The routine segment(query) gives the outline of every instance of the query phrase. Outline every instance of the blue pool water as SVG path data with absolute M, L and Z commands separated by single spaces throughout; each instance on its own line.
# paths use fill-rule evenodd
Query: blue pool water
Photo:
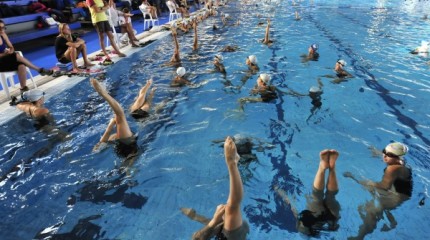
M 228 194 L 228 177 L 220 144 L 213 142 L 229 135 L 241 135 L 254 138 L 262 147 L 252 151 L 259 160 L 240 167 L 244 183 L 243 216 L 250 223 L 251 231 L 248 239 L 300 239 L 306 237 L 297 232 L 291 209 L 274 190 L 276 186 L 286 191 L 297 210 L 306 209 L 306 195 L 310 193 L 320 149 L 333 148 L 340 152 L 337 168 L 340 191 L 337 198 L 342 207 L 339 231 L 321 233 L 322 239 L 343 239 L 356 235 L 361 222 L 358 207 L 372 199 L 367 190 L 341 175 L 346 170 L 375 181 L 380 180 L 385 164 L 378 158 L 373 158 L 369 147 L 383 148 L 390 141 L 402 141 L 411 148 L 406 160 L 413 170 L 414 188 L 412 198 L 391 212 L 398 222 L 397 227 L 387 232 L 379 230 L 389 220 L 381 219 L 369 239 L 424 239 L 429 235 L 428 206 L 430 126 L 428 104 L 430 87 L 428 58 L 409 54 L 412 49 L 429 36 L 429 21 L 420 20 L 428 3 L 415 1 L 347 1 L 314 1 L 312 8 L 307 1 L 293 7 L 289 1 L 281 5 L 248 5 L 232 2 L 223 11 L 240 20 L 240 25 L 212 31 L 212 24 L 222 25 L 218 18 L 210 18 L 199 25 L 199 51 L 192 52 L 192 34 L 180 35 L 182 65 L 189 71 L 189 80 L 202 85 L 198 88 L 173 89 L 168 86 L 175 73 L 174 67 L 164 65 L 173 53 L 172 38 L 168 36 L 153 43 L 139 52 L 113 65 L 104 84 L 112 96 L 127 109 L 146 80 L 152 77 L 157 88 L 154 104 L 164 106 L 146 121 L 138 122 L 128 116 L 131 129 L 138 134 L 139 156 L 134 162 L 124 161 L 110 147 L 98 153 L 92 153 L 92 148 L 98 141 L 112 115 L 108 105 L 93 91 L 87 79 L 66 92 L 50 98 L 46 104 L 55 118 L 57 131 L 36 130 L 31 121 L 22 115 L 1 126 L 0 154 L 0 215 L 3 219 L 0 229 L 0 239 L 42 239 L 51 236 L 55 239 L 187 239 L 202 226 L 181 214 L 180 207 L 192 207 L 200 214 L 210 217 L 218 204 L 225 202 Z M 281 90 L 305 93 L 321 79 L 323 85 L 322 106 L 316 109 L 309 98 L 284 94 L 274 102 L 246 104 L 243 112 L 238 110 L 238 99 L 248 96 L 257 78 L 253 75 L 240 90 L 224 85 L 228 80 L 234 86 L 240 85 L 246 69 L 245 57 L 254 53 L 259 60 L 260 72 L 272 74 L 272 82 Z M 356 77 L 336 85 L 322 75 L 333 75 L 334 62 L 340 57 L 348 62 L 347 70 Z M 222 53 L 228 76 L 213 72 L 212 59 L 227 44 L 239 46 L 239 51 L 232 53 Z M 258 27 L 257 22 L 264 22 L 268 16 L 272 19 L 271 37 L 276 41 L 270 48 L 258 42 L 264 35 L 264 26 Z M 314 41 L 320 45 L 320 61 L 303 63 L 300 57 Z M 294 22 L 294 10 L 298 10 L 303 20 Z M 126 173 L 118 169 L 128 165 Z M 255 17 L 258 11 L 262 18 Z

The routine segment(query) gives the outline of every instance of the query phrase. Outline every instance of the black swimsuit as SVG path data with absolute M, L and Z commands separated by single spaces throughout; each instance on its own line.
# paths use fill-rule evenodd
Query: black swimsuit
M 132 117 L 136 119 L 140 119 L 145 118 L 149 116 L 149 113 L 139 108 L 139 109 L 134 110 L 131 114 Z

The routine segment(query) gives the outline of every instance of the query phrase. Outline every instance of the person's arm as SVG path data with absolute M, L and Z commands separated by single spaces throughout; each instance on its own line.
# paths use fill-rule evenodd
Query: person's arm
M 242 220 L 241 211 L 240 207 L 243 196 L 243 186 L 240 174 L 237 166 L 240 156 L 238 155 L 236 145 L 231 137 L 227 137 L 224 146 L 225 159 L 229 174 L 230 184 L 230 189 L 228 198 L 225 206 L 224 229 L 228 231 L 234 230 L 238 228 L 242 225 Z
M 211 238 L 221 231 L 221 229 L 223 226 L 223 221 L 222 217 L 224 216 L 226 206 L 222 204 L 217 206 L 216 210 L 213 217 L 206 226 L 201 229 L 193 234 L 192 239 L 195 240 L 207 240 Z
M 394 181 L 398 176 L 399 171 L 402 166 L 398 165 L 393 165 L 395 166 L 388 166 L 385 171 L 382 180 L 379 182 L 373 183 L 372 185 L 376 187 L 381 189 L 388 190 L 392 187 Z
M 9 54 L 13 53 L 15 51 L 13 46 L 8 37 L 6 33 L 4 34 L 2 34 L 2 36 L 6 44 L 9 49 Z
M 112 130 L 116 123 L 114 118 L 112 118 L 109 123 L 106 129 L 99 142 L 108 142 L 110 135 L 110 134 L 112 131 Z

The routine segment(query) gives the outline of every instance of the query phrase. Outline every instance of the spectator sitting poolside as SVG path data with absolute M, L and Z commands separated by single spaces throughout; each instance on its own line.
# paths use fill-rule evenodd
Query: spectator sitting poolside
M 86 45 L 84 40 L 73 35 L 67 23 L 59 23 L 59 34 L 56 38 L 55 43 L 55 50 L 58 61 L 65 64 L 66 63 L 72 62 L 74 72 L 79 72 L 78 66 L 76 61 L 80 54 L 82 53 L 84 64 L 85 67 L 89 67 L 94 66 L 87 58 L 87 54 Z
M 0 19 L 0 72 L 17 71 L 18 73 L 18 78 L 20 83 L 21 89 L 20 87 L 21 92 L 27 91 L 30 89 L 26 86 L 27 76 L 27 71 L 26 66 L 37 71 L 42 75 L 52 75 L 53 71 L 38 67 L 33 64 L 28 60 L 16 52 L 6 33 L 6 27 L 4 21 Z

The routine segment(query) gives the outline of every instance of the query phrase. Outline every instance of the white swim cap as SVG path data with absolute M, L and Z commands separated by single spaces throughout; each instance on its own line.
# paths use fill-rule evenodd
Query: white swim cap
M 405 155 L 408 151 L 409 150 L 407 146 L 404 144 L 399 142 L 395 142 L 387 145 L 384 150 L 385 150 L 385 153 L 391 153 L 399 157 Z
M 186 69 L 183 67 L 178 67 L 176 71 L 177 75 L 180 77 L 184 76 L 186 73 Z
M 215 54 L 215 58 L 219 61 L 218 62 L 222 63 L 223 61 L 223 56 L 219 54 L 217 54 L 216 56 Z
M 316 86 L 312 86 L 309 90 L 309 92 L 314 93 L 316 93 L 321 92 L 321 88 Z
M 313 50 L 317 50 L 319 47 L 319 45 L 315 43 L 311 45 L 311 47 Z
M 224 17 L 227 18 L 229 17 L 229 14 L 225 14 Z
M 256 65 L 257 63 L 257 57 L 255 55 L 252 55 L 248 56 L 249 61 L 253 64 Z
M 421 46 L 423 47 L 427 47 L 430 43 L 430 42 L 422 40 L 421 42 Z
M 346 66 L 347 65 L 346 61 L 345 61 L 341 59 L 337 61 L 337 62 L 343 66 Z
M 268 74 L 262 73 L 264 74 L 260 74 L 259 78 L 265 83 L 268 84 L 271 78 L 269 74 Z
M 27 91 L 22 94 L 22 98 L 23 100 L 33 102 L 37 101 L 45 95 L 45 93 L 41 90 L 37 89 L 33 89 L 28 91 Z

